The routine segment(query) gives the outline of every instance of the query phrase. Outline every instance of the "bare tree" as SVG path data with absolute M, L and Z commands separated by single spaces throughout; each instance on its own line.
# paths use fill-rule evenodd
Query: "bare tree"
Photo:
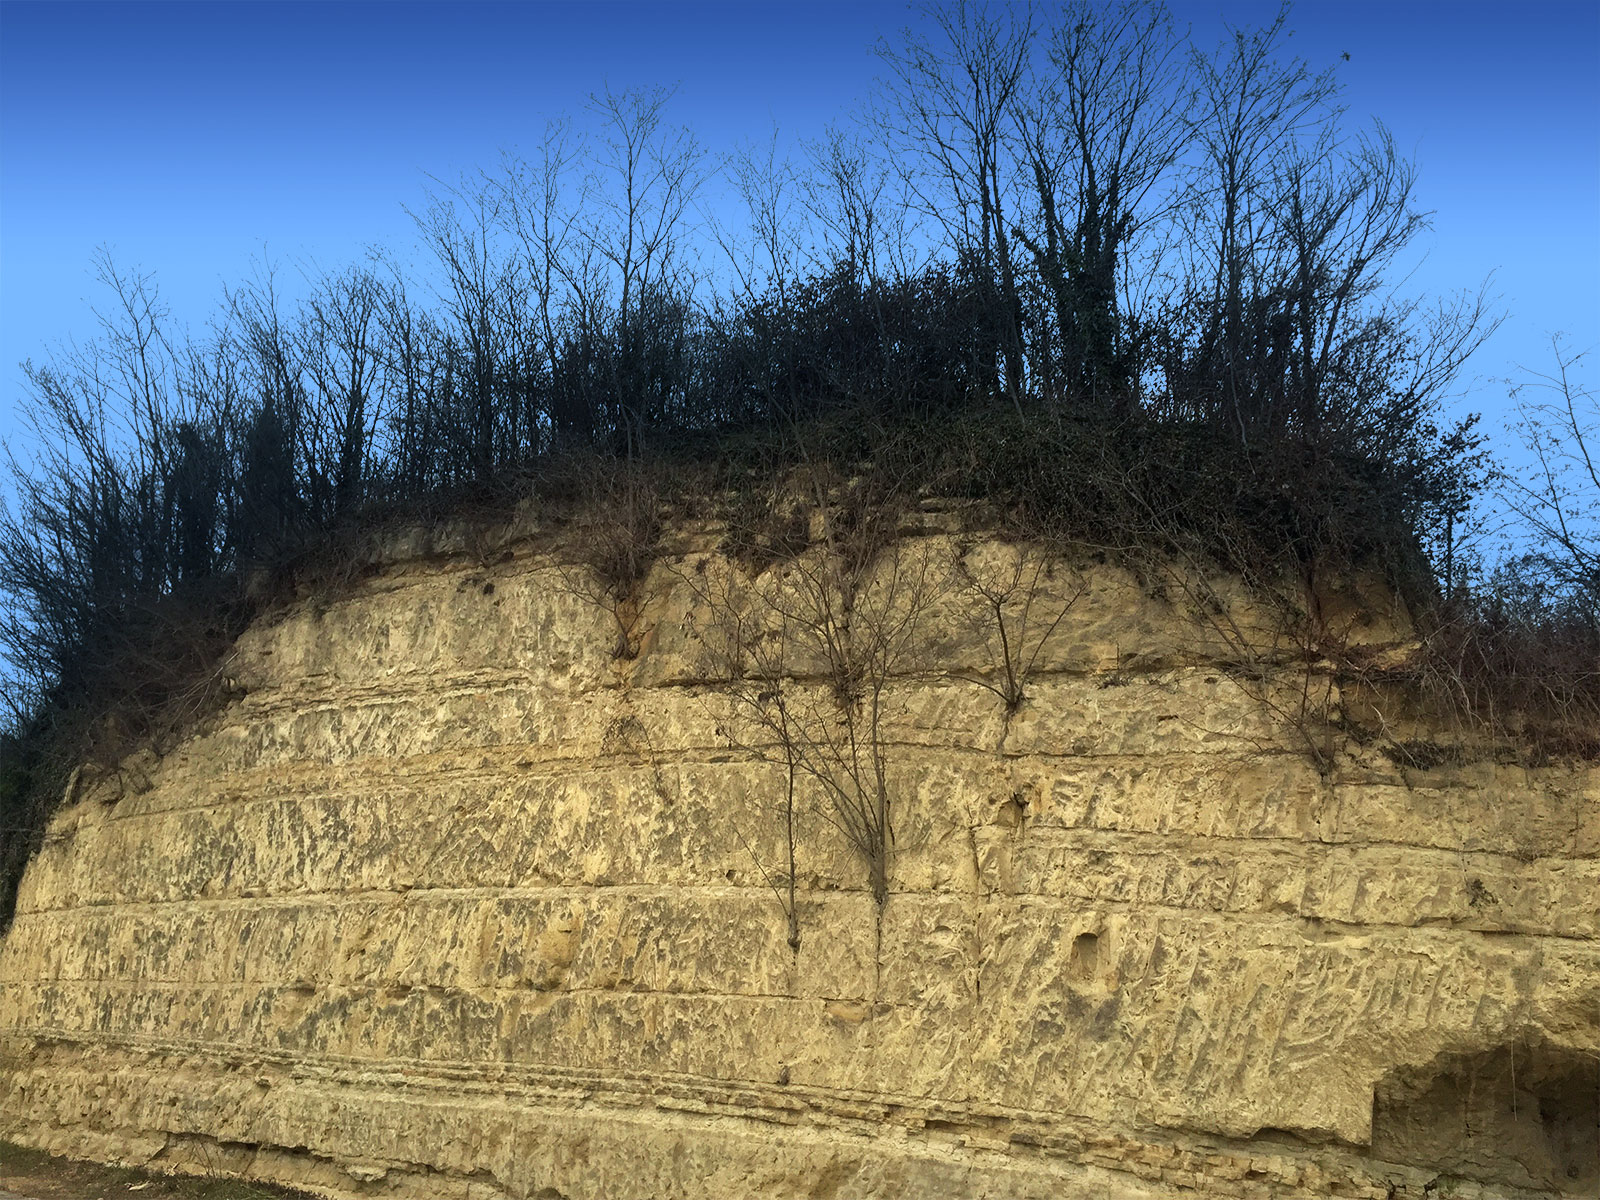
M 886 277 L 890 264 L 903 269 L 893 272 L 902 278 L 915 272 L 912 266 L 896 254 L 904 213 L 891 192 L 890 168 L 861 137 L 838 125 L 829 125 L 820 139 L 806 143 L 805 152 L 811 169 L 801 181 L 806 209 L 820 227 L 822 247 L 811 255 L 811 268 L 825 271 L 842 262 L 853 282 L 872 285 Z
M 1594 629 L 1600 630 L 1600 398 L 1578 378 L 1589 351 L 1572 352 L 1558 336 L 1551 338 L 1555 366 L 1549 373 L 1527 372 L 1529 380 L 1510 389 L 1520 417 L 1520 430 L 1536 467 L 1527 477 L 1505 476 L 1502 493 L 1506 503 L 1532 533 L 1536 546 L 1527 556 L 1528 563 L 1560 593 L 1578 605 Z
M 385 413 L 387 383 L 382 315 L 388 306 L 383 284 L 369 269 L 354 268 L 321 277 L 306 300 L 297 338 L 308 384 L 308 418 L 302 426 L 306 438 L 305 457 L 324 520 L 332 520 L 349 514 L 364 497 L 371 468 L 375 432 Z
M 103 251 L 97 265 L 112 302 L 100 315 L 101 337 L 65 351 L 48 365 L 26 364 L 27 390 L 22 412 L 35 434 L 35 454 L 29 468 L 11 459 L 14 499 L 0 510 L 0 593 L 8 597 L 0 624 L 0 649 L 34 696 L 51 702 L 34 731 L 41 786 L 59 788 L 74 761 L 87 757 L 114 763 L 135 739 L 168 734 L 216 696 L 217 665 L 235 629 L 222 591 L 210 588 L 227 548 L 219 520 L 229 473 L 227 424 L 236 395 L 234 378 L 199 348 L 170 336 L 168 317 L 151 276 L 121 271 Z
M 951 245 L 987 288 L 996 289 L 990 305 L 997 317 L 995 389 L 1020 405 L 1024 384 L 1022 318 L 1011 238 L 1018 169 L 1007 139 L 1027 77 L 1034 28 L 1031 8 L 992 10 L 984 0 L 959 0 L 925 10 L 938 31 L 932 40 L 907 32 L 899 49 L 880 43 L 879 54 L 891 70 L 883 124 L 889 137 L 903 147 L 904 178 L 925 213 L 943 228 Z
M 382 287 L 383 304 L 377 316 L 380 325 L 385 375 L 389 381 L 390 403 L 384 427 L 388 439 L 380 452 L 391 481 L 401 495 L 418 495 L 442 482 L 434 475 L 435 449 L 442 419 L 435 403 L 436 379 L 440 365 L 442 335 L 432 316 L 415 304 L 404 273 L 398 265 L 390 262 L 389 275 Z
M 548 412 L 557 443 L 587 445 L 592 433 L 592 414 L 586 402 L 576 406 L 567 402 L 557 384 L 562 375 L 562 351 L 569 321 L 578 312 L 580 326 L 588 312 L 579 293 L 587 275 L 574 257 L 577 229 L 584 218 L 587 196 L 574 177 L 584 147 L 567 120 L 549 122 L 536 159 L 507 158 L 499 179 L 506 219 L 520 246 L 523 272 L 534 311 L 532 325 L 537 338 L 541 371 L 550 393 Z
M 39 457 L 33 477 L 18 473 L 19 493 L 41 521 L 62 523 L 53 536 L 58 567 L 80 555 L 88 569 L 91 605 L 114 606 L 136 595 L 161 595 L 182 579 L 209 575 L 219 563 L 219 521 L 238 381 L 224 363 L 195 344 L 175 338 L 152 275 L 121 270 L 103 248 L 96 255 L 96 273 L 112 302 L 97 313 L 101 336 L 44 366 L 24 365 L 30 395 L 24 406 L 38 439 Z
M 291 318 L 283 312 L 273 264 L 259 263 L 252 279 L 227 294 L 228 327 L 224 338 L 241 363 L 242 384 L 251 406 L 242 434 L 239 498 L 240 521 L 235 536 L 241 561 L 268 560 L 279 554 L 304 523 L 302 451 L 307 412 L 304 372 Z
M 702 183 L 700 145 L 686 128 L 672 129 L 664 125 L 664 112 L 673 92 L 660 88 L 647 91 L 604 92 L 591 96 L 591 109 L 600 122 L 603 154 L 598 168 L 613 186 L 599 190 L 602 201 L 611 211 L 611 220 L 592 234 L 595 247 L 612 268 L 617 286 L 618 351 L 613 376 L 618 431 L 629 456 L 640 454 L 649 413 L 645 392 L 647 384 L 641 368 L 651 303 L 683 286 L 679 254 L 684 219 Z
M 1379 125 L 1372 137 L 1360 140 L 1351 155 L 1340 155 L 1329 130 L 1306 148 L 1288 151 L 1280 161 L 1272 188 L 1283 254 L 1276 274 L 1282 279 L 1283 305 L 1292 327 L 1293 360 L 1285 365 L 1290 393 L 1283 417 L 1297 419 L 1307 439 L 1320 444 L 1324 435 L 1324 412 L 1335 399 L 1327 393 L 1337 367 L 1350 358 L 1351 340 L 1362 336 L 1358 318 L 1363 305 L 1383 287 L 1383 270 L 1426 224 L 1426 216 L 1412 209 L 1414 167 L 1396 155 L 1390 134 Z
M 1014 109 L 1016 133 L 1032 177 L 1035 212 L 1016 229 L 1033 260 L 1053 309 L 1059 352 L 1075 388 L 1090 394 L 1110 389 L 1121 403 L 1130 404 L 1139 366 L 1119 308 L 1119 267 L 1147 223 L 1161 219 L 1172 198 L 1162 192 L 1189 140 L 1192 94 L 1183 84 L 1183 43 L 1164 4 L 1131 0 L 1109 8 L 1077 0 L 1062 11 L 1049 42 L 1050 75 Z
M 797 180 L 792 166 L 778 157 L 778 131 L 775 126 L 764 146 L 745 145 L 726 157 L 723 168 L 747 214 L 743 238 L 722 227 L 713 214 L 707 214 L 707 224 L 732 269 L 738 295 L 748 304 L 772 293 L 782 305 L 795 276 L 801 251 L 801 229 L 797 220 Z
M 1254 31 L 1235 29 L 1214 55 L 1192 53 L 1192 72 L 1198 90 L 1193 135 L 1201 153 L 1192 173 L 1187 202 L 1189 238 L 1199 256 L 1189 263 L 1187 272 L 1205 311 L 1200 352 L 1208 379 L 1220 386 L 1241 440 L 1249 441 L 1253 394 L 1244 360 L 1249 350 L 1246 311 L 1257 255 L 1268 241 L 1273 215 L 1271 180 L 1276 157 L 1290 152 L 1306 130 L 1322 128 L 1337 88 L 1331 72 L 1313 73 L 1301 60 L 1280 61 L 1290 6 L 1285 2 L 1271 24 Z
M 508 325 L 522 316 L 524 282 L 517 264 L 501 245 L 504 197 L 499 189 L 479 180 L 466 181 L 430 197 L 423 211 L 410 213 L 427 247 L 437 259 L 444 273 L 440 294 L 449 318 L 444 351 L 459 362 L 460 378 L 450 380 L 459 391 L 460 416 L 440 432 L 465 431 L 464 474 L 486 484 L 497 467 L 497 425 L 508 426 L 499 441 L 501 449 L 512 453 L 529 431 L 527 415 L 499 401 L 509 353 Z

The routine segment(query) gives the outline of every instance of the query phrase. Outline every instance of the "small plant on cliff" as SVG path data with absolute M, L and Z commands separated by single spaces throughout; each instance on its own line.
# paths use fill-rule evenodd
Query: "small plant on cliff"
M 887 903 L 895 832 L 888 722 L 892 682 L 925 666 L 923 621 L 946 587 L 945 573 L 925 548 L 909 546 L 896 536 L 896 506 L 889 495 L 866 500 L 867 488 L 860 480 L 829 491 L 817 480 L 820 535 L 809 549 L 738 587 L 692 583 L 710 619 L 706 639 L 727 682 L 737 728 L 724 728 L 731 740 L 785 766 L 788 782 L 784 823 L 794 881 L 795 798 L 812 795 L 817 816 L 833 826 L 866 865 L 869 889 L 880 909 Z M 793 933 L 795 920 L 792 889 L 786 906 Z
M 762 759 L 783 767 L 783 798 L 778 812 L 783 843 L 784 868 L 774 874 L 734 820 L 733 828 L 784 912 L 789 949 L 798 954 L 802 939 L 798 901 L 798 883 L 800 830 L 798 802 L 802 768 L 799 751 L 799 737 L 790 708 L 792 681 L 786 673 L 787 658 L 781 625 L 774 626 L 765 607 L 751 599 L 754 589 L 733 573 L 712 570 L 709 560 L 700 559 L 694 571 L 679 571 L 706 615 L 698 635 L 712 655 L 712 672 L 722 679 L 733 708 L 731 720 L 751 724 L 749 735 L 726 719 L 718 723 L 718 734 Z
M 644 598 L 640 592 L 655 560 L 662 531 L 660 486 L 649 468 L 633 461 L 599 461 L 574 463 L 577 521 L 570 549 L 577 561 L 562 569 L 561 574 L 566 589 L 602 609 L 611 617 L 617 633 L 612 657 L 633 660 L 640 650 L 638 628 Z
M 979 561 L 971 544 L 959 547 L 954 558 L 954 574 L 960 599 L 998 670 L 968 673 L 967 678 L 1001 698 L 1008 721 L 1026 701 L 1028 685 L 1049 642 L 1088 587 L 1081 577 L 1068 582 L 1062 595 L 1052 595 L 1057 577 L 1070 574 L 1067 567 L 1038 546 L 1021 544 L 1004 547 L 1001 561 Z

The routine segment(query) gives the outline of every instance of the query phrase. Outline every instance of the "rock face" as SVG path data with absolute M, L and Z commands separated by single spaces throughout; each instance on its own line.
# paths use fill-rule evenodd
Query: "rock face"
M 1600 1193 L 1600 773 L 1477 762 L 1403 766 L 1347 737 L 1340 691 L 1243 599 L 1036 561 L 1014 546 L 959 543 L 929 514 L 863 582 L 817 567 L 742 573 L 691 534 L 625 597 L 552 548 L 396 560 L 336 600 L 307 600 L 248 631 L 231 666 L 241 697 L 173 752 L 78 782 L 24 882 L 17 919 L 0 949 L 0 1136 L 57 1151 L 278 1179 L 342 1197 L 517 1198 L 1525 1196 Z M 1404 640 L 1394 614 L 1330 599 L 1347 643 Z M 880 798 L 888 813 L 879 904 L 868 834 Z M 851 641 L 831 660 L 827 629 Z

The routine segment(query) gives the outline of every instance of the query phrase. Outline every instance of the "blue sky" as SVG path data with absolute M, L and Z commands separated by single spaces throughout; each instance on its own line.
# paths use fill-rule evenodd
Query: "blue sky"
M 103 242 L 122 265 L 152 270 L 177 321 L 199 328 L 213 315 L 224 284 L 247 276 L 253 257 L 339 266 L 373 243 L 404 252 L 414 239 L 402 205 L 418 205 L 430 175 L 450 181 L 538 138 L 548 117 L 581 111 L 589 93 L 607 86 L 679 85 L 671 113 L 715 152 L 770 133 L 809 137 L 856 108 L 882 71 L 872 44 L 920 18 L 907 3 L 483 3 L 85 3 L 0 0 L 0 438 L 14 433 L 23 357 L 45 358 L 52 343 L 93 333 L 91 252 Z M 1600 6 L 1592 0 L 1510 4 L 1303 0 L 1291 15 L 1292 49 L 1315 66 L 1337 65 L 1352 123 L 1380 116 L 1420 167 L 1419 202 L 1437 214 L 1411 285 L 1419 293 L 1475 288 L 1491 272 L 1508 321 L 1473 362 L 1462 407 L 1501 413 L 1505 389 L 1491 379 L 1514 374 L 1519 364 L 1548 368 L 1548 333 L 1564 329 L 1578 347 L 1600 344 Z M 1239 0 L 1179 0 L 1174 9 L 1207 45 L 1234 24 L 1268 21 L 1277 5 Z

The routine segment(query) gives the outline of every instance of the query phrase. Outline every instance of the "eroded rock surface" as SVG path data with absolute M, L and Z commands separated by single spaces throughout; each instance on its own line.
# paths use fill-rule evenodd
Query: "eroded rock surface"
M 743 719 L 724 679 L 713 580 L 733 569 L 691 541 L 640 592 L 636 658 L 616 658 L 617 625 L 549 554 L 523 550 L 489 567 L 468 556 L 396 563 L 337 602 L 305 602 L 246 633 L 232 668 L 245 695 L 175 752 L 78 788 L 25 879 L 18 916 L 0 951 L 0 1137 L 79 1155 L 233 1171 L 352 1197 L 613 1200 L 635 1197 L 1223 1197 L 1595 1195 L 1600 1189 L 1600 781 L 1594 771 L 1475 763 L 1414 770 L 1304 720 L 1292 697 L 1327 683 L 1286 658 L 1268 684 L 1240 678 L 1238 611 L 1213 621 L 1109 568 L 1037 576 L 1039 612 L 1065 617 L 1034 623 L 1024 702 L 1007 714 L 993 636 L 947 580 L 936 581 L 914 663 L 887 683 L 880 745 L 894 833 L 887 904 L 875 905 L 863 863 L 816 796 L 802 794 L 795 822 L 797 950 L 789 945 L 784 757 Z M 909 544 L 935 565 L 961 552 L 933 533 Z M 1370 641 L 1403 640 L 1403 622 L 1367 613 Z M 789 683 L 798 699 L 829 687 L 822 676 Z M 1333 749 L 1324 774 L 1306 738 Z

